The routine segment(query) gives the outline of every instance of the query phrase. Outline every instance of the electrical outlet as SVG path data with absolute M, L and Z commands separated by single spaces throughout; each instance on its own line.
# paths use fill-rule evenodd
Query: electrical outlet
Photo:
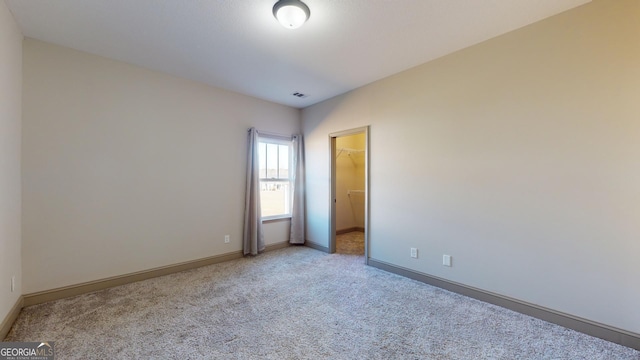
M 224 243 L 230 243 L 230 235 L 225 235 L 224 239 Z
M 15 290 L 15 276 L 12 276 L 11 281 L 11 292 L 14 292 Z
M 418 258 L 418 249 L 416 248 L 411 248 L 410 251 L 410 256 L 413 258 Z
M 450 255 L 443 255 L 443 266 L 446 266 L 451 267 L 451 260 L 452 260 Z

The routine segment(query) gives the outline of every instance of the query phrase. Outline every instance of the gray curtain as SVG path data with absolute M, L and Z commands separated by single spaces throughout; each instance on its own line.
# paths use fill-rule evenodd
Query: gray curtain
M 247 170 L 246 175 L 245 210 L 244 219 L 243 244 L 243 251 L 244 255 L 256 255 L 265 249 L 261 217 L 260 194 L 259 171 L 258 133 L 255 128 L 250 128 L 248 132 Z
M 294 177 L 292 211 L 290 238 L 289 242 L 292 244 L 304 244 L 305 240 L 305 232 L 304 179 L 304 173 L 305 169 L 304 162 L 304 147 L 302 135 L 293 135 L 293 148 L 294 156 L 293 161 L 294 167 L 293 171 Z

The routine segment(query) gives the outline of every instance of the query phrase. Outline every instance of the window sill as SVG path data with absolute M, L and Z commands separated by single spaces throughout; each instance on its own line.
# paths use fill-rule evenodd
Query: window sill
M 262 218 L 261 221 L 263 224 L 266 223 L 278 222 L 282 221 L 286 221 L 291 219 L 291 215 L 283 215 L 281 216 L 273 216 Z

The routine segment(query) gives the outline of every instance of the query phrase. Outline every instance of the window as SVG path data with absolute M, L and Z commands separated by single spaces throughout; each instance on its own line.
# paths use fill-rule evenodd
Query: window
M 292 142 L 289 140 L 283 140 L 275 138 L 261 137 L 259 140 L 259 165 L 261 212 L 263 218 L 272 218 L 291 217 L 292 187 L 292 157 Z

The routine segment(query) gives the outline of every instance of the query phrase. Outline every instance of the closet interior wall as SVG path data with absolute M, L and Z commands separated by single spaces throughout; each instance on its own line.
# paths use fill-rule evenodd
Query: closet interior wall
M 365 134 L 355 134 L 336 138 L 336 232 L 341 233 L 352 231 L 364 231 L 364 209 L 365 203 L 364 199 L 365 179 Z

